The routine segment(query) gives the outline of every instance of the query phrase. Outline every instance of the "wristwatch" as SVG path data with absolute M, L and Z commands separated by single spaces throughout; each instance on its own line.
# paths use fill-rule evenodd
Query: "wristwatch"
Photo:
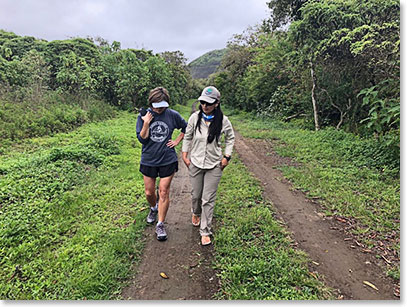
M 224 155 L 224 158 L 229 162 L 231 160 L 231 156 L 228 156 Z

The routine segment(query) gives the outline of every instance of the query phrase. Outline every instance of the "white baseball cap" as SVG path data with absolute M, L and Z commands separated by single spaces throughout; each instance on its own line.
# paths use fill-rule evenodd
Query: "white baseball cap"
M 209 103 L 214 103 L 220 99 L 220 92 L 213 86 L 209 86 L 205 88 L 204 89 L 201 94 L 201 96 L 197 99 L 200 101 L 205 101 Z

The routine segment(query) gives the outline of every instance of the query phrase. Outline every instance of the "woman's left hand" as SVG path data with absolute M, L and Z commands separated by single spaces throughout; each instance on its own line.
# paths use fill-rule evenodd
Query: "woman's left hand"
M 229 163 L 227 159 L 225 158 L 224 157 L 221 161 L 220 166 L 221 164 L 221 169 L 223 170 Z
M 178 145 L 180 143 L 176 141 L 178 140 L 169 140 L 166 145 L 168 147 L 172 148 Z

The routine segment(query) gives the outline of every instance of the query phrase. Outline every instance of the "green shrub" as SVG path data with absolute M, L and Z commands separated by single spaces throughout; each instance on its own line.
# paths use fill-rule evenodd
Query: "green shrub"
M 71 130 L 88 122 L 93 122 L 113 118 L 117 113 L 116 109 L 104 102 L 89 98 L 85 100 L 69 96 L 64 98 L 54 93 L 49 93 L 49 95 L 40 101 L 34 101 L 10 102 L 6 100 L 0 100 L 0 107 L 1 111 L 0 116 L 0 139 L 10 139 L 16 142 L 25 138 L 49 135 L 60 132 L 66 132 Z

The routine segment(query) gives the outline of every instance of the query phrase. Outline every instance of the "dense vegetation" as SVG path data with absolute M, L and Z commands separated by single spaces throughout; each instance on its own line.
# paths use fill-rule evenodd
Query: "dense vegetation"
M 118 42 L 109 43 L 101 38 L 92 39 L 74 38 L 66 40 L 50 42 L 29 37 L 24 37 L 0 30 L 0 117 L 2 121 L 0 125 L 0 139 L 10 139 L 14 141 L 22 138 L 64 131 L 87 122 L 112 117 L 116 113 L 112 106 L 127 110 L 146 104 L 149 90 L 157 86 L 164 86 L 170 91 L 172 103 L 184 104 L 188 97 L 197 95 L 199 88 L 192 88 L 194 84 L 186 67 L 186 60 L 181 52 L 165 52 L 155 55 L 148 50 L 121 49 Z
M 305 128 L 318 130 L 330 126 L 357 134 L 363 137 L 374 137 L 380 148 L 386 151 L 383 155 L 392 157 L 392 161 L 380 161 L 382 166 L 399 168 L 400 140 L 400 6 L 398 1 L 372 0 L 306 0 L 302 1 L 290 0 L 271 0 L 268 4 L 271 10 L 271 17 L 261 25 L 236 36 L 229 42 L 226 54 L 223 58 L 220 71 L 213 75 L 211 80 L 221 91 L 224 103 L 232 107 L 247 111 L 254 111 L 259 114 L 288 121 L 294 119 Z
M 221 62 L 223 56 L 226 52 L 226 49 L 221 49 L 219 50 L 214 50 L 206 53 L 188 64 L 188 68 L 190 72 L 192 77 L 196 79 L 203 79 L 208 77 L 217 70 Z

